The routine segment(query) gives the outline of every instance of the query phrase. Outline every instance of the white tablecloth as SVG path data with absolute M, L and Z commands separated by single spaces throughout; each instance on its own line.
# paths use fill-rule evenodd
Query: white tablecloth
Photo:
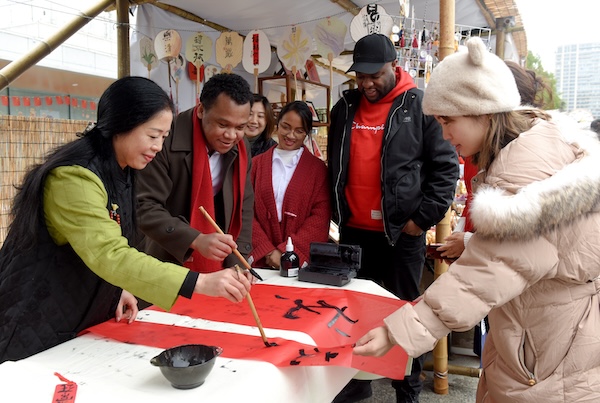
M 358 371 L 350 368 L 332 366 L 320 367 L 290 367 L 280 368 L 265 362 L 218 357 L 214 368 L 203 385 L 192 390 L 180 390 L 173 388 L 156 367 L 148 362 L 163 349 L 123 343 L 87 334 L 18 362 L 6 362 L 0 365 L 0 384 L 4 386 L 4 398 L 9 390 L 14 390 L 19 402 L 33 402 L 50 403 L 57 384 L 62 383 L 53 373 L 57 372 L 78 384 L 76 403 L 137 402 L 145 403 L 178 401 L 227 402 L 278 402 L 320 402 L 329 403 L 350 379 L 356 376 Z M 195 319 L 194 323 L 202 328 L 256 335 L 259 330 L 255 327 Z M 145 321 L 186 326 L 191 318 L 157 311 L 140 311 Z M 284 278 L 279 276 L 277 271 L 257 270 L 267 284 L 290 285 L 309 288 L 326 286 L 298 281 L 294 278 Z M 354 279 L 342 288 L 395 298 L 392 294 L 371 281 Z M 283 337 L 307 344 L 315 344 L 311 337 L 304 333 L 265 328 L 266 337 Z

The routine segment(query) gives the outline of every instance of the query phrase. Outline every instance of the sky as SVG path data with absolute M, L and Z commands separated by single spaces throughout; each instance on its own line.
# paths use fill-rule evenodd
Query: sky
M 529 50 L 540 57 L 545 70 L 551 73 L 555 73 L 554 67 L 555 63 L 555 51 L 559 46 L 580 43 L 600 42 L 600 0 L 515 0 L 525 28 Z

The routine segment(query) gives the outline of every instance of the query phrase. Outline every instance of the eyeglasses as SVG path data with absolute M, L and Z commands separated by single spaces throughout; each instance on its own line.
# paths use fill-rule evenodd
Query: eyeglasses
M 290 125 L 284 122 L 283 122 L 278 125 L 278 128 L 280 132 L 280 133 L 286 135 L 292 133 L 296 136 L 298 137 L 302 137 L 307 135 L 307 133 L 305 129 L 300 127 L 298 128 L 293 129 Z

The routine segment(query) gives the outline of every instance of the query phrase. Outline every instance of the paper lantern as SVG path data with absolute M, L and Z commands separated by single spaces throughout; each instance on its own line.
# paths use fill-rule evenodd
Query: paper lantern
M 245 70 L 250 73 L 254 73 L 255 69 L 257 73 L 262 73 L 268 68 L 271 62 L 271 46 L 268 38 L 266 34 L 259 30 L 254 30 L 249 32 L 244 41 L 243 46 L 242 63 Z
M 174 30 L 164 30 L 159 32 L 155 38 L 154 43 L 154 48 L 157 56 L 159 60 L 167 62 L 178 57 L 182 47 L 182 42 L 180 34 Z
M 355 42 L 367 35 L 376 33 L 385 35 L 389 37 L 392 32 L 392 28 L 394 24 L 392 17 L 388 14 L 382 6 L 374 4 L 368 4 L 367 6 L 363 7 L 357 15 L 351 20 L 350 31 L 351 36 Z
M 229 31 L 231 32 L 223 32 L 215 42 L 216 52 L 216 62 L 229 72 L 241 62 L 243 53 L 243 38 L 236 32 Z
M 285 31 L 280 40 L 280 44 L 277 48 L 277 54 L 282 64 L 289 70 L 295 71 L 303 67 L 306 61 L 310 56 L 312 49 L 312 38 L 299 26 L 291 26 Z

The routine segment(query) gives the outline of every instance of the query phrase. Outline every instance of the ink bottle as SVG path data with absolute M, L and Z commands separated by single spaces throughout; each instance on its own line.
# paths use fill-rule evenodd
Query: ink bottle
M 283 277 L 297 277 L 299 270 L 299 257 L 294 251 L 291 237 L 288 238 L 286 246 L 286 251 L 281 257 L 280 275 Z

